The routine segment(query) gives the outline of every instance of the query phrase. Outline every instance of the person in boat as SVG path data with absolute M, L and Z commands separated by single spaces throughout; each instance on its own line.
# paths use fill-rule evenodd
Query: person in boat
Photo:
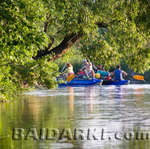
M 116 69 L 113 74 L 114 76 L 114 81 L 119 81 L 124 80 L 123 76 L 127 76 L 127 73 L 125 71 L 121 70 L 121 66 L 119 64 L 116 68 Z
M 92 77 L 93 79 L 95 77 L 95 73 L 93 69 L 92 62 L 91 64 L 90 60 L 85 60 L 84 62 L 83 60 L 83 65 L 82 70 L 84 70 L 84 72 L 88 79 Z
M 85 75 L 85 74 L 84 70 L 80 69 L 79 70 L 77 74 L 77 77 L 81 79 L 83 79 Z
M 69 63 L 67 63 L 67 77 L 70 75 L 74 75 L 73 66 Z
M 62 71 L 64 72 L 61 72 L 60 76 L 56 78 L 59 80 L 66 80 L 70 75 L 71 79 L 73 77 L 75 77 L 73 69 L 73 67 L 70 63 L 66 63 L 65 66 L 64 66 Z
M 111 79 L 109 73 L 110 72 L 105 71 L 103 65 L 98 65 L 97 68 L 97 73 L 99 73 L 101 77 L 101 79 L 106 80 L 104 79 L 109 80 Z

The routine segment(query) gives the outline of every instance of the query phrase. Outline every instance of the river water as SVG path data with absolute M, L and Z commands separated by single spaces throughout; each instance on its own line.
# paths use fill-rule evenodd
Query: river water
M 0 149 L 149 149 L 150 147 L 150 85 L 128 85 L 119 87 L 113 86 L 97 86 L 91 87 L 61 88 L 50 90 L 36 90 L 26 93 L 13 102 L 0 104 Z

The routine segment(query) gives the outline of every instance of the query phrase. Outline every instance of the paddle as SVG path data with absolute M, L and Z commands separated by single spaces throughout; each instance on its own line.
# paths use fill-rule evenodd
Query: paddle
M 66 67 L 66 65 L 65 63 L 61 70 L 58 78 L 64 78 L 64 71 Z
M 64 69 L 65 71 L 66 65 L 65 63 L 61 71 L 59 72 L 63 73 Z
M 66 80 L 67 82 L 71 82 L 71 80 L 75 77 L 74 74 L 70 74 L 67 78 Z
M 132 79 L 144 81 L 144 76 L 142 75 L 133 75 L 132 77 L 134 78 Z

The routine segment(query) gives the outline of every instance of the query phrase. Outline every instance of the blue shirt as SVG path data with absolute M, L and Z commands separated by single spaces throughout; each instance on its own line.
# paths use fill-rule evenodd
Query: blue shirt
M 117 81 L 125 80 L 123 78 L 122 71 L 120 69 L 116 69 L 114 73 L 114 77 L 116 78 L 113 78 Z

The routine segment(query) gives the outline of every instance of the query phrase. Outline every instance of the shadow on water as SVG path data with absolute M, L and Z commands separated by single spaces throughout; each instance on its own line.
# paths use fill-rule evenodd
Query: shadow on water
M 33 149 L 60 149 L 64 148 L 77 149 L 84 148 L 82 149 L 92 148 L 96 149 L 102 148 L 109 149 L 113 148 L 117 149 L 132 148 L 139 149 L 139 147 L 143 149 L 149 149 L 150 135 L 150 117 L 149 113 L 150 109 L 150 100 L 149 102 L 150 89 L 150 85 L 130 85 L 126 86 L 104 86 L 100 87 L 98 86 L 90 87 L 62 88 L 51 90 L 37 90 L 27 93 L 13 102 L 12 103 L 0 104 L 0 149 L 24 149 L 28 148 Z M 49 140 L 38 140 L 36 141 L 31 138 L 26 140 L 12 140 L 12 132 L 13 128 L 24 128 L 25 132 L 30 128 L 36 128 L 37 130 L 38 136 L 40 136 L 40 128 L 46 128 L 62 130 L 65 128 L 70 129 L 74 138 L 74 132 L 75 128 L 83 131 L 79 133 L 79 139 L 72 138 L 70 141 L 67 137 L 61 139 Z M 149 132 L 149 139 L 145 138 L 147 137 Z M 144 137 L 142 139 L 142 132 Z M 139 138 L 137 140 L 133 137 Z

